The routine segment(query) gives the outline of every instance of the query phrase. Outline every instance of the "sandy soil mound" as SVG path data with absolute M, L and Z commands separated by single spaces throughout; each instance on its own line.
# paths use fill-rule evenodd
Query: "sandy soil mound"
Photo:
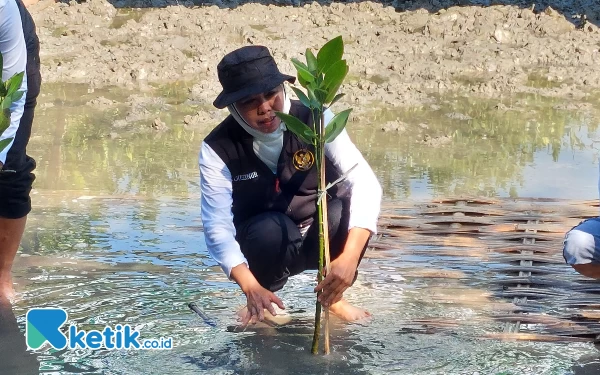
M 166 2 L 127 3 L 92 0 L 81 3 L 57 3 L 45 0 L 30 8 L 38 26 L 42 47 L 43 76 L 46 82 L 83 82 L 95 87 L 114 85 L 133 89 L 147 84 L 186 80 L 196 84 L 190 91 L 190 100 L 210 105 L 219 90 L 215 66 L 225 53 L 242 45 L 261 44 L 269 47 L 283 70 L 292 74 L 296 73 L 288 59 L 301 56 L 307 47 L 315 50 L 331 37 L 343 34 L 351 72 L 343 90 L 347 104 L 381 106 L 416 106 L 433 103 L 436 94 L 455 92 L 488 97 L 510 93 L 537 93 L 543 95 L 579 99 L 600 87 L 599 6 L 594 1 L 550 2 L 557 10 L 544 5 L 532 7 L 528 2 L 516 2 L 512 5 L 473 5 L 468 1 L 417 1 L 386 4 L 372 2 L 320 4 L 316 3 L 282 6 L 251 3 L 234 6 L 218 2 L 203 6 L 194 6 L 192 2 L 160 8 L 124 9 L 127 4 L 165 6 Z

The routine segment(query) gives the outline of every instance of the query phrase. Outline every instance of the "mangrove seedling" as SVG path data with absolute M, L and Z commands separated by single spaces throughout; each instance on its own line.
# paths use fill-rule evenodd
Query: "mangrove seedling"
M 330 263 L 327 212 L 327 190 L 338 181 L 326 185 L 325 172 L 325 144 L 332 141 L 344 130 L 350 114 L 351 109 L 344 110 L 336 114 L 326 126 L 323 113 L 344 95 L 337 93 L 349 70 L 346 60 L 342 59 L 344 51 L 343 37 L 339 36 L 325 43 L 315 56 L 311 50 L 307 49 L 305 54 L 306 63 L 302 62 L 295 58 L 290 59 L 297 71 L 298 82 L 306 91 L 296 88 L 292 88 L 303 105 L 311 110 L 313 127 L 308 126 L 299 119 L 291 115 L 277 112 L 277 116 L 284 122 L 288 129 L 298 136 L 298 138 L 315 149 L 315 162 L 318 173 L 318 196 L 317 205 L 318 215 L 319 249 L 318 283 L 322 281 L 324 275 L 323 271 L 328 272 Z M 311 352 L 315 355 L 318 351 L 321 325 L 321 305 L 317 299 L 315 317 L 315 326 Z M 324 307 L 324 353 L 329 354 L 329 309 Z

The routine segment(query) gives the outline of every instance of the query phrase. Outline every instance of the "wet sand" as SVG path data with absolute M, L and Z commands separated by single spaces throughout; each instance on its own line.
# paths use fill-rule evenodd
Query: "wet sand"
M 284 72 L 296 74 L 289 60 L 293 57 L 301 58 L 306 48 L 316 50 L 332 37 L 343 35 L 350 72 L 341 91 L 347 94 L 339 106 L 355 107 L 354 120 L 366 119 L 366 113 L 376 108 L 431 108 L 446 94 L 499 99 L 526 94 L 542 95 L 561 99 L 564 110 L 593 111 L 599 97 L 593 93 L 600 88 L 600 54 L 598 45 L 600 16 L 600 6 L 593 1 L 550 1 L 540 2 L 501 0 L 492 5 L 467 1 L 357 2 L 323 4 L 286 1 L 271 3 L 206 2 L 199 6 L 187 1 L 172 5 L 164 1 L 117 1 L 95 0 L 66 3 L 43 0 L 30 8 L 38 26 L 41 43 L 42 74 L 46 83 L 83 83 L 89 85 L 90 91 L 109 86 L 140 92 L 150 91 L 154 86 L 186 81 L 185 90 L 180 93 L 187 101 L 202 108 L 191 115 L 187 122 L 199 125 L 214 125 L 221 116 L 212 113 L 211 105 L 220 88 L 216 75 L 216 65 L 224 54 L 243 45 L 261 44 L 269 47 Z M 100 97 L 90 105 L 109 109 L 117 103 Z M 513 109 L 499 104 L 499 110 Z

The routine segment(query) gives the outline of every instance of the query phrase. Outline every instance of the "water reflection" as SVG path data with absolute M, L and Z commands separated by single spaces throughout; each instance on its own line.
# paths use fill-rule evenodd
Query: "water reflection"
M 117 123 L 128 114 L 124 104 L 103 106 L 85 104 L 100 97 L 124 101 L 123 90 L 112 88 L 88 93 L 86 88 L 79 85 L 48 87 L 42 103 L 39 118 L 43 118 L 43 123 L 36 124 L 35 133 L 30 143 L 30 151 L 38 160 L 36 189 L 49 190 L 87 190 L 93 193 L 126 193 L 148 195 L 161 195 L 167 192 L 170 196 L 185 195 L 195 192 L 197 183 L 197 156 L 201 138 L 197 130 L 184 128 L 182 120 L 186 113 L 180 111 L 164 112 L 168 105 L 149 99 L 144 103 L 144 94 L 152 98 L 151 93 L 139 94 L 141 103 L 137 110 L 135 122 Z M 169 128 L 165 130 L 152 128 L 154 118 L 161 118 Z M 72 90 L 72 96 L 65 90 Z
M 600 137 L 597 120 L 591 111 L 577 111 L 557 100 L 532 96 L 521 96 L 513 99 L 490 100 L 446 97 L 439 100 L 440 105 L 409 110 L 374 109 L 359 122 L 348 125 L 351 135 L 374 168 L 382 183 L 386 196 L 391 199 L 420 198 L 461 194 L 485 196 L 523 196 L 577 198 L 596 198 L 595 180 L 588 177 L 597 173 L 598 141 Z M 30 147 L 38 162 L 36 189 L 87 190 L 97 193 L 185 196 L 197 193 L 197 154 L 201 140 L 218 121 L 212 112 L 199 126 L 191 127 L 183 125 L 184 116 L 207 110 L 204 105 L 185 101 L 190 84 L 178 83 L 147 88 L 131 96 L 131 92 L 116 88 L 88 92 L 87 86 L 73 85 L 50 87 L 42 100 L 54 106 L 41 105 L 44 125 L 38 125 Z M 404 123 L 404 131 L 381 131 L 382 123 L 399 120 Z M 85 105 L 99 97 L 114 99 L 113 105 Z M 166 123 L 167 131 L 152 126 L 155 117 Z M 561 173 L 543 173 L 550 170 Z
M 586 114 L 558 109 L 560 102 L 546 98 L 524 97 L 514 101 L 476 100 L 461 98 L 446 99 L 441 106 L 417 111 L 382 111 L 374 113 L 369 127 L 354 128 L 356 142 L 374 167 L 383 184 L 385 194 L 391 198 L 442 196 L 460 194 L 486 196 L 524 196 L 574 198 L 597 198 L 596 179 L 588 176 L 597 174 L 596 160 L 599 151 L 596 140 L 600 139 L 597 119 Z M 401 132 L 391 131 L 383 132 L 378 124 L 397 119 L 407 123 L 407 131 Z M 565 183 L 571 191 L 560 190 L 561 195 L 553 195 L 552 188 Z M 562 173 L 543 176 L 544 172 L 554 167 Z M 540 172 L 534 176 L 524 170 L 529 166 Z M 451 142 L 435 142 L 442 137 L 451 137 Z M 578 189 L 572 185 L 574 181 L 585 188 Z

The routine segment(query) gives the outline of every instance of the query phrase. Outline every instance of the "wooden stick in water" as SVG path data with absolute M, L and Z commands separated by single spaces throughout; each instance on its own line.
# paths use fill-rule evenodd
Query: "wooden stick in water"
M 216 327 L 218 325 L 209 317 L 198 307 L 196 303 L 192 302 L 188 304 L 188 307 L 193 311 L 199 316 L 201 317 L 206 324 L 212 327 Z

